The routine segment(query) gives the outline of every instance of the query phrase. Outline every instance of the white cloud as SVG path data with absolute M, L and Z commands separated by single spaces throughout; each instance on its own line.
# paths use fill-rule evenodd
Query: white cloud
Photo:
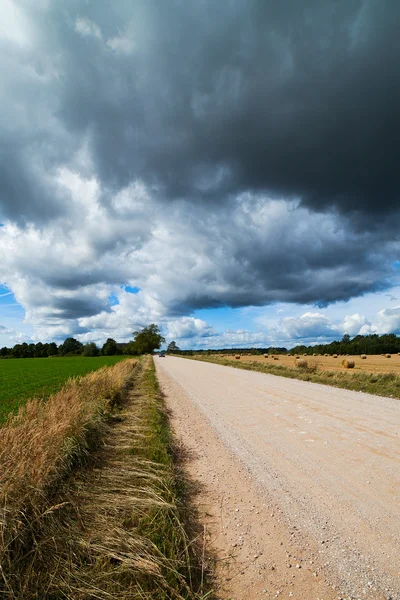
M 75 30 L 79 33 L 84 36 L 92 36 L 101 39 L 102 35 L 100 28 L 96 23 L 86 18 L 78 17 L 75 22 Z
M 286 317 L 280 320 L 277 335 L 283 337 L 281 338 L 291 340 L 312 338 L 310 339 L 327 338 L 332 338 L 338 335 L 338 327 L 331 322 L 329 318 L 318 312 L 308 312 L 298 317 Z
M 348 334 L 352 337 L 361 333 L 361 331 L 365 332 L 369 331 L 371 325 L 365 316 L 357 313 L 352 315 L 346 315 L 343 321 L 339 326 L 339 330 L 344 334 Z
M 2 0 L 1 5 L 0 34 L 0 40 L 8 40 L 20 46 L 25 46 L 33 41 L 32 38 L 33 33 L 32 24 L 22 10 L 14 0 Z
M 128 55 L 132 53 L 135 48 L 135 38 L 134 29 L 132 25 L 131 25 L 122 32 L 117 36 L 114 37 L 107 40 L 106 45 L 113 51 L 118 54 Z
M 202 339 L 203 338 L 214 336 L 216 331 L 206 322 L 200 319 L 189 317 L 182 317 L 182 318 L 170 321 L 167 322 L 167 335 L 168 339 L 175 340 L 198 338 Z
M 374 328 L 377 333 L 385 334 L 386 333 L 393 333 L 400 334 L 400 306 L 392 308 L 387 308 L 379 311 Z

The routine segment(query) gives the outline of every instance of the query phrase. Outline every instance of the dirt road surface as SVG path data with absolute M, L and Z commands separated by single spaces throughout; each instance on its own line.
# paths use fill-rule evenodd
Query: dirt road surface
M 204 485 L 200 502 L 205 524 L 218 558 L 218 573 L 221 597 L 248 600 L 259 598 L 295 598 L 303 600 L 328 600 L 340 598 L 400 600 L 400 401 L 269 375 L 173 357 L 155 359 L 158 376 L 173 414 L 173 426 L 177 435 L 192 453 L 190 473 Z

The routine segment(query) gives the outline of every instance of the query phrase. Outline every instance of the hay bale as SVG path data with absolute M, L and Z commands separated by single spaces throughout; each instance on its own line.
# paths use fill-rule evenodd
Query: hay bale
M 308 368 L 308 364 L 307 360 L 299 358 L 295 360 L 295 366 L 298 368 L 302 368 L 304 369 Z
M 338 358 L 338 355 L 337 354 L 333 354 L 333 358 Z
M 268 354 L 264 354 L 264 358 L 268 358 L 270 356 Z
M 391 358 L 391 354 L 385 354 L 386 359 L 387 358 Z
M 239 359 L 242 357 L 239 355 L 235 355 L 235 359 Z
M 359 357 L 362 359 L 367 359 L 367 355 L 363 354 Z
M 317 354 L 315 353 L 313 353 L 313 356 L 317 356 Z
M 351 369 L 355 367 L 355 362 L 354 360 L 344 359 L 342 361 L 342 365 L 344 368 Z
M 324 356 L 327 357 L 330 355 L 327 353 L 325 353 Z
M 279 360 L 279 357 L 278 356 L 274 356 L 273 359 L 274 360 Z
M 296 355 L 295 358 L 296 360 L 301 358 L 300 355 Z
M 308 356 L 308 354 L 306 353 L 304 353 L 303 356 Z

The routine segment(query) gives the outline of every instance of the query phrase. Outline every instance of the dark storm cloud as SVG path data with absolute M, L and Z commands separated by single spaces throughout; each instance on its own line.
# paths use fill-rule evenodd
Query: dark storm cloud
M 6 48 L 1 63 L 11 99 L 4 116 L 15 124 L 4 137 L 0 177 L 3 216 L 19 220 L 42 220 L 66 211 L 70 199 L 45 177 L 55 173 L 58 166 L 74 163 L 73 152 L 86 140 L 105 197 L 140 177 L 162 196 L 222 200 L 245 190 L 299 198 L 314 210 L 334 206 L 343 212 L 384 213 L 398 208 L 397 140 L 399 133 L 400 78 L 399 73 L 400 39 L 397 33 L 400 4 L 375 0 L 350 0 L 346 2 L 234 0 L 222 3 L 143 0 L 113 3 L 102 0 L 83 2 L 76 0 L 69 3 L 54 2 L 44 16 L 38 8 L 26 8 L 42 40 L 33 48 Z M 51 77 L 44 78 L 49 60 L 52 64 Z M 24 65 L 21 75 L 14 66 Z M 24 104 L 24 115 L 16 110 Z
M 375 0 L 293 0 L 159 1 L 57 0 L 47 5 L 21 0 L 25 15 L 21 32 L 0 44 L 0 71 L 3 77 L 0 119 L 0 221 L 18 223 L 18 235 L 10 224 L 1 228 L 0 243 L 4 256 L 0 269 L 25 308 L 33 307 L 44 321 L 53 317 L 68 321 L 103 313 L 108 317 L 107 292 L 86 294 L 89 286 L 131 284 L 145 291 L 149 308 L 142 321 L 159 314 L 151 303 L 159 298 L 168 317 L 179 317 L 201 307 L 259 305 L 279 301 L 326 304 L 391 286 L 392 264 L 399 250 L 391 242 L 397 237 L 398 195 L 397 139 L 400 132 L 400 39 L 397 33 L 400 4 Z M 57 296 L 30 294 L 30 278 Z M 85 184 L 94 180 L 95 191 Z
M 120 188 L 139 176 L 171 197 L 220 199 L 243 190 L 262 191 L 299 198 L 315 210 L 335 205 L 340 211 L 385 212 L 398 208 L 397 140 L 399 132 L 400 79 L 399 72 L 400 40 L 397 32 L 400 4 L 374 0 L 338 2 L 304 1 L 262 2 L 239 0 L 231 2 L 143 2 L 110 4 L 103 2 L 73 3 L 53 11 L 58 24 L 58 41 L 66 50 L 59 116 L 67 128 L 81 135 L 84 130 L 90 134 L 92 155 L 102 182 L 108 186 Z M 77 16 L 97 24 L 102 36 L 77 34 L 73 26 Z M 129 52 L 115 50 L 110 40 L 123 36 L 126 27 L 131 27 L 133 46 Z
M 92 161 L 104 191 L 119 189 L 139 177 L 168 197 L 221 200 L 246 189 L 299 198 L 315 210 L 333 206 L 344 212 L 386 213 L 398 208 L 397 140 L 399 133 L 400 78 L 399 73 L 400 39 L 397 33 L 400 4 L 375 0 L 349 0 L 345 2 L 236 0 L 218 3 L 208 0 L 196 2 L 142 0 L 112 3 L 103 0 L 70 3 L 54 2 L 44 17 L 40 10 L 27 7 L 42 40 L 34 49 L 6 49 L 0 63 L 12 93 L 4 117 L 15 123 L 3 140 L 0 180 L 3 215 L 14 219 L 41 220 L 67 210 L 68 198 L 44 177 L 61 165 L 73 163 L 73 151 L 88 137 Z M 54 73 L 47 80 L 42 76 L 50 59 Z M 26 70 L 17 76 L 16 63 L 23 64 Z M 22 116 L 15 107 L 22 104 L 26 107 Z M 124 36 L 131 39 L 131 46 L 124 46 Z M 80 19 L 87 29 L 76 27 Z
M 385 244 L 385 231 L 356 232 L 340 217 L 329 214 L 313 213 L 304 208 L 293 209 L 283 201 L 265 203 L 252 197 L 247 200 L 238 201 L 228 216 L 223 209 L 210 211 L 203 207 L 186 206 L 184 219 L 183 208 L 179 207 L 180 221 L 173 212 L 169 215 L 165 206 L 161 220 L 172 233 L 159 244 L 153 242 L 152 252 L 148 254 L 148 262 L 140 264 L 140 271 L 147 276 L 140 283 L 140 287 L 158 295 L 170 316 L 179 316 L 204 307 L 263 305 L 276 302 L 313 303 L 323 306 L 332 302 L 342 301 L 372 291 L 379 291 L 390 286 L 395 276 L 389 253 L 399 251 Z

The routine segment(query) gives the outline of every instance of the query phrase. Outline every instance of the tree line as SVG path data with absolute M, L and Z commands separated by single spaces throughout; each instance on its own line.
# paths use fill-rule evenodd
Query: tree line
M 84 344 L 78 340 L 72 337 L 68 337 L 62 344 L 58 345 L 54 342 L 48 343 L 25 343 L 17 344 L 12 347 L 4 347 L 0 349 L 0 358 L 41 358 L 59 356 L 77 356 L 81 355 L 89 357 L 97 356 L 128 355 L 132 356 L 150 353 L 159 348 L 165 340 L 156 324 L 151 325 L 133 333 L 133 340 L 126 343 L 118 343 L 112 338 L 108 338 L 104 344 L 100 347 L 93 342 Z
M 387 353 L 394 354 L 400 352 L 400 338 L 394 334 L 385 334 L 357 335 L 353 339 L 346 333 L 341 340 L 336 340 L 327 344 L 303 345 L 298 345 L 289 350 L 284 347 L 244 348 L 200 349 L 192 350 L 180 350 L 176 345 L 173 341 L 166 351 L 172 354 L 177 353 L 184 355 L 202 354 L 207 355 L 220 354 L 224 355 L 237 354 L 249 354 L 253 355 L 270 354 L 306 354 L 310 355 L 317 354 L 341 354 L 358 355 L 362 354 L 373 355 L 385 354 Z
M 71 356 L 128 355 L 132 356 L 151 353 L 159 349 L 165 340 L 156 324 L 151 325 L 133 333 L 133 340 L 126 343 L 119 343 L 109 337 L 100 348 L 93 342 L 84 344 L 72 337 L 67 338 L 62 344 L 58 345 L 54 342 L 48 343 L 27 343 L 17 344 L 13 347 L 4 347 L 0 349 L 0 358 L 37 358 L 57 356 Z M 400 338 L 394 334 L 386 334 L 357 335 L 352 339 L 346 333 L 341 340 L 337 340 L 328 344 L 304 345 L 298 345 L 289 350 L 284 347 L 246 348 L 233 348 L 197 350 L 181 350 L 174 341 L 168 345 L 167 352 L 173 354 L 189 355 L 198 354 L 220 354 L 249 353 L 253 355 L 258 355 L 266 353 L 273 354 L 349 354 L 353 355 L 364 354 L 373 354 L 396 353 L 400 352 Z
M 305 353 L 310 354 L 322 354 L 326 353 L 331 354 L 341 354 L 358 355 L 363 354 L 372 355 L 376 355 L 388 353 L 393 354 L 400 352 L 400 338 L 394 334 L 382 334 L 384 335 L 373 334 L 364 336 L 359 334 L 352 339 L 346 333 L 340 341 L 334 341 L 328 344 L 318 344 L 311 346 L 299 345 L 290 350 L 290 353 L 303 354 Z

